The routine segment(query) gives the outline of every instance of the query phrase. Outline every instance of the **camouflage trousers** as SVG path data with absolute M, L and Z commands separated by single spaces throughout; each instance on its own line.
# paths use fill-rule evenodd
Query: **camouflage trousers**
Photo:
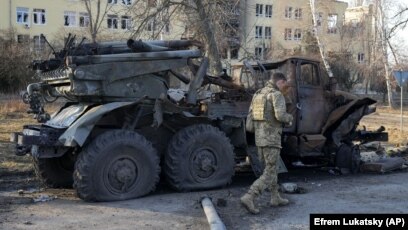
M 258 147 L 258 155 L 261 161 L 264 161 L 265 167 L 263 173 L 251 186 L 248 193 L 256 197 L 262 194 L 265 189 L 268 188 L 273 192 L 277 192 L 278 188 L 277 179 L 277 175 L 278 161 L 281 149 L 276 147 Z

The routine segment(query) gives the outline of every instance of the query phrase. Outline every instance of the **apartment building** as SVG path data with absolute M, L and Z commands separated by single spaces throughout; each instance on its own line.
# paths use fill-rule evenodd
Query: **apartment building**
M 229 39 L 229 48 L 222 50 L 225 59 L 224 64 L 233 65 L 241 62 L 243 58 L 276 59 L 301 51 L 308 45 L 305 38 L 316 33 L 320 38 L 323 48 L 326 53 L 349 50 L 357 62 L 366 63 L 372 53 L 373 7 L 368 4 L 359 7 L 347 8 L 347 3 L 334 0 L 315 0 L 315 17 L 318 29 L 314 29 L 312 12 L 309 0 L 242 0 L 238 1 L 234 0 L 231 9 L 233 13 L 229 23 L 237 31 L 233 33 L 225 32 Z M 4 32 L 13 28 L 15 39 L 19 42 L 32 41 L 35 49 L 42 49 L 45 45 L 45 41 L 39 35 L 44 34 L 50 41 L 61 40 L 69 33 L 75 34 L 79 37 L 85 36 L 92 39 L 89 31 L 91 20 L 90 12 L 94 21 L 96 16 L 96 8 L 93 4 L 91 11 L 87 10 L 83 2 L 79 0 L 1 0 L 0 5 L 0 31 Z M 153 10 L 159 0 L 104 0 L 101 9 L 101 13 L 107 13 L 100 23 L 99 38 L 110 40 L 124 40 L 136 36 L 143 39 L 177 39 L 189 37 L 185 21 L 178 15 L 169 16 L 170 12 L 163 13 L 144 21 L 151 10 Z M 351 27 L 356 29 L 351 36 L 346 34 L 344 25 L 348 25 L 347 30 Z
M 375 6 L 372 4 L 362 4 L 361 6 L 353 7 L 347 9 L 345 13 L 346 17 L 345 25 L 345 29 L 348 36 L 346 37 L 350 40 L 347 41 L 348 49 L 353 56 L 357 63 L 364 65 L 364 64 L 368 65 L 375 62 L 375 54 L 381 52 L 381 40 L 379 37 L 379 31 L 376 31 L 376 25 Z
M 165 17 L 164 13 L 151 18 L 142 24 L 140 20 L 145 20 L 142 15 L 147 15 L 156 5 L 156 1 L 148 0 L 144 1 L 136 0 L 110 0 L 102 1 L 100 12 L 99 23 L 95 23 L 98 11 L 94 0 L 92 5 L 87 9 L 84 3 L 79 0 L 43 0 L 39 1 L 25 0 L 2 0 L 0 4 L 0 30 L 4 33 L 11 30 L 13 35 L 18 42 L 22 42 L 33 41 L 35 49 L 41 49 L 45 47 L 45 42 L 40 35 L 44 34 L 48 40 L 52 41 L 57 40 L 61 40 L 69 33 L 76 34 L 78 38 L 84 36 L 91 40 L 90 28 L 93 19 L 93 27 L 101 27 L 98 31 L 98 37 L 107 40 L 125 40 L 136 35 L 143 38 L 170 39 L 179 39 L 185 28 L 184 24 L 180 22 L 172 22 Z M 106 14 L 102 19 L 102 14 Z M 143 28 L 138 27 L 143 24 Z
M 324 49 L 327 52 L 339 50 L 340 33 L 340 29 L 344 22 L 347 3 L 334 0 L 315 0 L 315 7 L 317 26 L 317 31 L 314 30 L 312 10 L 311 9 L 310 0 L 244 0 L 241 4 L 243 11 L 241 15 L 242 25 L 242 49 L 240 53 L 241 56 L 250 56 L 261 59 L 275 58 L 284 56 L 289 54 L 307 44 L 302 43 L 303 38 L 309 34 L 317 33 L 319 36 Z

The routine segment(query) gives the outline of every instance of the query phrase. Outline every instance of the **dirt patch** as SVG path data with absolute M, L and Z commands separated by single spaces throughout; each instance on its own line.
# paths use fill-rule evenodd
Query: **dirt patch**
M 38 185 L 38 182 L 34 174 L 34 171 L 31 159 L 31 157 L 27 155 L 23 157 L 14 155 L 13 145 L 7 142 L 0 141 L 0 191 L 6 191 L 29 188 Z

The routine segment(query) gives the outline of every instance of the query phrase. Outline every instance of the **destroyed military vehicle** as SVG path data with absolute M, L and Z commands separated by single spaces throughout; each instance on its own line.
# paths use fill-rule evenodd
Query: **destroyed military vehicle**
M 348 94 L 336 91 L 334 79 L 329 79 L 320 74 L 319 62 L 301 58 L 290 58 L 279 62 L 251 63 L 246 62 L 239 80 L 227 76 L 215 77 L 207 75 L 208 59 L 204 57 L 197 42 L 183 40 L 179 41 L 140 41 L 93 43 L 74 44 L 75 37 L 69 37 L 63 49 L 54 53 L 55 57 L 49 60 L 33 62 L 32 68 L 36 70 L 39 81 L 28 86 L 23 100 L 31 106 L 29 112 L 34 114 L 40 124 L 25 125 L 23 131 L 11 134 L 11 141 L 16 143 L 16 155 L 31 154 L 37 175 L 46 186 L 53 187 L 74 187 L 79 197 L 87 201 L 104 201 L 121 200 L 139 197 L 154 191 L 161 174 L 174 189 L 181 191 L 187 191 L 227 186 L 231 181 L 236 165 L 250 159 L 254 171 L 259 175 L 262 165 L 257 158 L 253 134 L 245 131 L 245 121 L 253 93 L 265 83 L 274 71 L 281 71 L 287 76 L 290 87 L 285 93 L 289 111 L 295 118 L 292 126 L 284 128 L 283 139 L 283 157 L 287 165 L 294 161 L 314 159 L 325 159 L 326 163 L 342 168 L 357 170 L 359 162 L 359 151 L 353 141 L 383 140 L 387 137 L 386 133 L 355 130 L 362 116 L 373 111 L 371 99 L 359 99 Z M 59 98 L 63 98 L 64 103 L 51 117 L 44 109 L 44 104 L 53 102 Z M 177 79 L 187 85 L 185 91 L 181 88 L 169 89 L 169 82 Z M 208 90 L 210 85 L 217 85 L 216 93 Z

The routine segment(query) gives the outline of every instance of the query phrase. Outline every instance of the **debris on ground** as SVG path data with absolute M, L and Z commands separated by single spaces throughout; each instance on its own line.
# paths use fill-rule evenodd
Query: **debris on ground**
M 375 142 L 371 142 L 360 145 L 360 149 L 362 152 L 366 151 L 370 152 L 368 151 L 383 152 L 385 150 L 383 146 L 382 147 L 382 143 L 378 141 L 373 141 Z
M 280 188 L 281 192 L 285 193 L 294 194 L 302 194 L 306 193 L 306 189 L 303 188 L 298 186 L 297 184 L 293 183 L 282 183 L 280 186 Z
M 225 225 L 220 218 L 216 210 L 215 209 L 211 200 L 208 196 L 204 196 L 201 201 L 202 207 L 206 216 L 211 230 L 224 230 L 226 229 Z
M 377 162 L 382 159 L 384 159 L 386 158 L 386 154 L 385 156 L 384 152 L 368 151 L 370 152 L 362 152 L 360 153 L 361 159 L 362 162 L 366 163 L 370 163 Z
M 389 172 L 395 170 L 402 169 L 405 162 L 404 158 L 398 157 L 392 157 L 390 158 L 384 158 L 374 162 L 370 162 L 362 164 L 360 168 L 361 172 L 371 172 L 382 173 Z
M 57 199 L 57 196 L 51 196 L 42 194 L 36 198 L 33 198 L 33 200 L 35 203 L 40 202 L 47 202 L 52 200 Z
M 33 223 L 29 221 L 24 222 L 25 225 L 33 225 Z
M 227 200 L 226 199 L 218 198 L 217 201 L 217 206 L 220 207 L 226 207 L 227 205 Z
M 406 146 L 403 146 L 387 149 L 386 154 L 387 152 L 387 155 L 392 157 L 396 156 L 397 157 L 401 157 L 408 158 L 408 145 L 404 145 Z

